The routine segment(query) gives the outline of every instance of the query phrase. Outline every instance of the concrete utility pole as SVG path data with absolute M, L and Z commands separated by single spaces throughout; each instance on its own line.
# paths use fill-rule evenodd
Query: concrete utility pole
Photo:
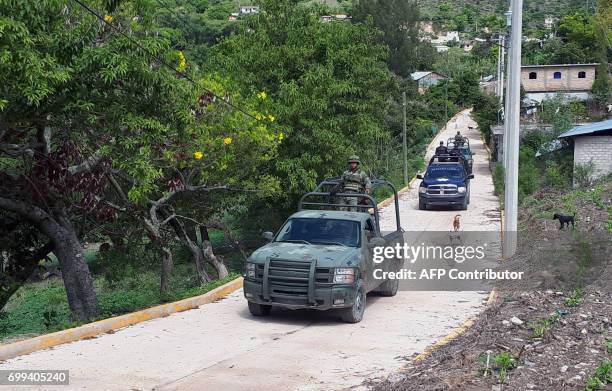
M 522 24 L 522 0 L 511 0 L 511 6 L 512 16 L 510 58 L 508 63 L 509 69 L 508 87 L 506 98 L 508 111 L 506 117 L 506 132 L 504 136 L 504 143 L 507 154 L 505 172 L 505 204 L 504 237 L 503 254 L 505 258 L 511 257 L 516 252 L 517 242 L 517 220 L 518 198 L 518 176 L 519 154 L 520 100 L 521 66 Z
M 408 173 L 407 152 L 407 132 L 406 127 L 407 129 L 406 121 L 407 123 L 406 112 L 407 108 L 406 97 L 406 93 L 402 91 L 403 121 L 402 130 L 403 137 L 402 141 L 403 153 L 403 173 L 404 185 L 408 185 Z
M 503 102 L 504 91 L 504 87 L 505 63 L 505 35 L 500 35 L 500 44 L 499 48 L 500 52 L 500 69 L 499 88 L 499 100 L 500 108 Z M 506 114 L 504 111 L 504 115 Z

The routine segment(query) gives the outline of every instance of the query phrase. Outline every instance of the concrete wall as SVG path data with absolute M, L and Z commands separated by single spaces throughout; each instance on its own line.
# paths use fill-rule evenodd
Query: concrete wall
M 521 74 L 521 82 L 526 92 L 545 92 L 568 91 L 587 91 L 591 90 L 595 77 L 595 65 L 573 66 L 558 66 L 552 65 L 550 66 L 528 67 L 522 67 Z M 554 79 L 554 72 L 561 72 L 561 79 Z M 536 79 L 529 79 L 529 73 L 536 72 Z M 579 72 L 585 72 L 585 78 L 578 78 Z
M 574 167 L 578 164 L 587 164 L 592 160 L 595 170 L 595 178 L 601 177 L 606 175 L 612 171 L 612 136 L 578 136 L 574 138 Z

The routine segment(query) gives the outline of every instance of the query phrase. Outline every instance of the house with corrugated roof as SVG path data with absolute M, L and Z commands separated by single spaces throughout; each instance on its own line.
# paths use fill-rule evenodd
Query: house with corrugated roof
M 564 140 L 573 145 L 574 157 L 574 168 L 581 165 L 586 166 L 592 165 L 593 171 L 593 179 L 600 178 L 612 173 L 612 118 L 608 120 L 575 127 L 558 136 L 559 140 Z M 576 177 L 573 182 L 576 183 Z
M 419 71 L 411 73 L 410 78 L 418 83 L 418 87 L 419 93 L 423 94 L 424 92 L 432 86 L 437 84 L 440 80 L 447 79 L 444 75 L 431 71 Z

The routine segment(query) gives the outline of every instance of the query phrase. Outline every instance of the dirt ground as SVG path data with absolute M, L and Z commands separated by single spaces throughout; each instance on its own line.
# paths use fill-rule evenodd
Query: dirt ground
M 534 196 L 538 210 L 525 210 L 520 217 L 520 225 L 525 229 L 519 236 L 519 252 L 504 264 L 504 268 L 524 271 L 532 277 L 526 281 L 498 286 L 499 298 L 481 314 L 473 327 L 459 337 L 421 361 L 409 363 L 403 370 L 383 379 L 373 379 L 367 384 L 368 388 L 378 391 L 445 390 L 584 390 L 588 380 L 603 361 L 612 359 L 612 260 L 611 233 L 605 229 L 609 216 L 605 209 L 611 205 L 612 183 L 604 183 L 603 195 L 598 205 L 593 205 L 588 196 L 574 201 L 577 220 L 576 229 L 559 231 L 557 222 L 549 221 L 547 214 L 563 208 L 563 191 L 544 190 Z M 516 360 L 504 374 L 496 358 L 502 357 L 506 351 Z M 612 383 L 608 385 L 598 389 L 612 390 Z

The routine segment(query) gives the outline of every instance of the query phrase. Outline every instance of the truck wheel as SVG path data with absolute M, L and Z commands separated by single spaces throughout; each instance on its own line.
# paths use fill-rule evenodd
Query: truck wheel
M 467 210 L 468 208 L 468 199 L 467 195 L 464 199 L 464 200 L 461 206 L 461 210 Z
M 379 286 L 375 291 L 378 295 L 386 297 L 392 297 L 396 295 L 398 290 L 399 283 L 399 279 L 388 279 Z
M 254 303 L 249 301 L 248 303 L 248 307 L 250 312 L 253 316 L 267 316 L 270 314 L 271 310 L 271 306 L 269 305 L 265 305 Z
M 419 210 L 426 210 L 427 208 L 427 204 L 421 201 L 419 201 Z
M 363 288 L 360 283 L 356 294 L 354 302 L 352 306 L 341 310 L 341 318 L 343 322 L 350 323 L 357 323 L 361 321 L 365 310 L 366 302 L 366 296 L 365 292 Z

